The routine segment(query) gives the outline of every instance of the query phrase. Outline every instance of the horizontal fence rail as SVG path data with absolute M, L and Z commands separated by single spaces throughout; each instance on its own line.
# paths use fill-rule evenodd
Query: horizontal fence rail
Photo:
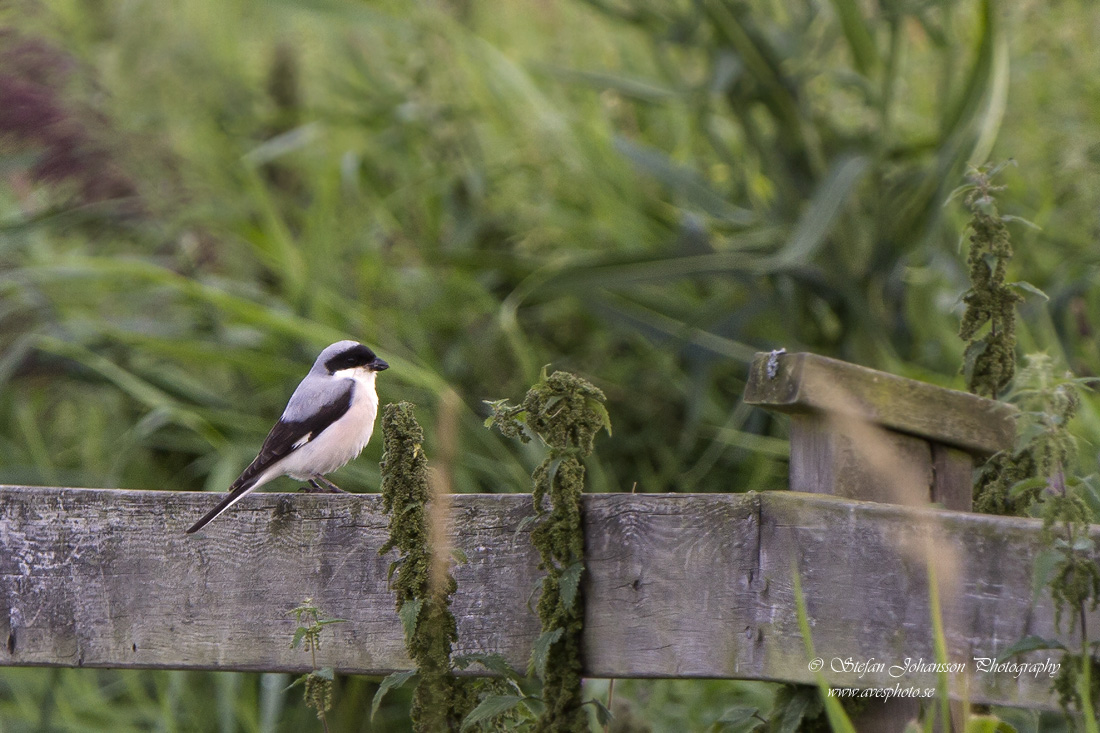
M 799 572 L 820 667 L 833 686 L 928 688 L 936 685 L 928 568 L 938 577 L 950 662 L 960 666 L 953 693 L 966 677 L 971 701 L 1046 706 L 1052 703 L 1047 671 L 981 667 L 1027 634 L 1071 641 L 1055 631 L 1049 595 L 1032 600 L 1032 560 L 1040 550 L 1039 521 L 913 508 L 782 491 L 746 494 L 590 495 L 583 498 L 587 547 L 585 653 L 587 676 L 737 678 L 811 682 L 814 678 L 796 617 L 791 578 Z M 289 646 L 296 623 L 287 612 L 307 597 L 343 623 L 327 626 L 317 663 L 348 673 L 381 674 L 410 667 L 386 574 L 393 556 L 378 556 L 389 523 L 377 495 L 256 494 L 247 497 L 201 533 L 186 537 L 183 531 L 216 497 L 200 493 L 13 487 L 0 489 L 0 665 L 298 671 L 308 669 L 308 655 Z M 532 609 L 539 575 L 529 537 L 530 495 L 454 495 L 450 534 L 468 559 L 454 568 L 459 639 L 456 652 L 499 652 L 522 670 L 540 628 Z M 1044 663 L 1051 654 L 1034 652 L 1006 662 Z

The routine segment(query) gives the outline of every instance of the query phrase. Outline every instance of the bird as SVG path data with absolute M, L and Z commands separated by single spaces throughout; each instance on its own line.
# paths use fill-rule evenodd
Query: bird
M 257 456 L 232 484 L 223 500 L 187 530 L 186 535 L 195 533 L 232 506 L 249 492 L 283 475 L 308 482 L 314 491 L 343 491 L 324 477 L 357 457 L 371 438 L 378 409 L 378 398 L 375 384 L 378 373 L 390 366 L 365 345 L 351 340 L 343 340 L 330 345 L 320 353 L 309 372 L 294 391 L 284 411 L 266 438 Z

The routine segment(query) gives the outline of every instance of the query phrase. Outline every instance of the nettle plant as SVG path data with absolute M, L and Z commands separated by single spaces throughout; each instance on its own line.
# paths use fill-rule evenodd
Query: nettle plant
M 1012 449 L 996 454 L 979 469 L 974 491 L 974 510 L 985 513 L 1042 517 L 1045 548 L 1035 560 L 1034 595 L 1049 587 L 1059 629 L 1064 619 L 1079 632 L 1080 647 L 1073 651 L 1058 641 L 1028 636 L 1002 653 L 1002 658 L 1037 650 L 1063 651 L 1062 665 L 1053 686 L 1067 715 L 1072 708 L 1083 714 L 1089 730 L 1097 730 L 1093 702 L 1100 692 L 1100 663 L 1092 655 L 1086 615 L 1100 605 L 1100 568 L 1095 561 L 1096 549 L 1089 526 L 1100 517 L 1100 476 L 1075 473 L 1077 442 L 1068 427 L 1081 405 L 1081 392 L 1096 380 L 1056 374 L 1054 359 L 1044 353 L 1025 356 L 1025 368 L 1016 374 L 1015 333 L 1016 307 L 1023 299 L 1022 293 L 1032 293 L 1046 299 L 1046 295 L 1029 283 L 1007 281 L 1007 265 L 1013 255 L 1007 223 L 1024 220 L 998 213 L 994 194 L 1004 189 L 991 181 L 1004 165 L 973 171 L 967 185 L 957 188 L 969 213 L 970 248 L 967 260 L 971 286 L 961 298 L 966 306 L 959 334 L 966 342 L 963 370 L 969 391 L 980 396 L 1003 399 L 1019 407 L 1016 441 Z
M 332 706 L 334 679 L 334 671 L 332 667 L 318 668 L 316 654 L 321 644 L 321 634 L 325 626 L 338 623 L 345 623 L 344 619 L 324 618 L 321 609 L 314 604 L 313 598 L 306 598 L 300 605 L 287 613 L 294 615 L 298 625 L 292 639 L 291 648 L 303 647 L 310 654 L 312 670 L 298 678 L 291 686 L 304 685 L 304 699 L 307 706 L 315 710 L 324 730 L 329 731 L 326 713 Z
M 535 644 L 528 672 L 542 680 L 545 709 L 534 726 L 534 731 L 589 731 L 589 723 L 581 688 L 581 639 L 583 631 L 584 607 L 580 584 L 584 570 L 584 537 L 580 502 L 584 486 L 584 458 L 591 454 L 595 437 L 600 430 L 612 431 L 603 392 L 580 377 L 558 370 L 548 377 L 544 367 L 539 382 L 528 391 L 522 403 L 514 406 L 503 400 L 489 403 L 492 413 L 485 425 L 498 427 L 503 434 L 526 443 L 536 436 L 549 448 L 547 457 L 533 472 L 534 527 L 530 538 L 540 554 L 539 569 L 545 572 L 537 609 L 543 631 Z M 599 720 L 606 722 L 610 714 L 602 704 L 593 700 Z
M 417 677 L 411 714 L 415 731 L 486 730 L 589 731 L 589 718 L 582 699 L 580 645 L 584 617 L 580 586 L 584 565 L 580 499 L 584 484 L 583 458 L 591 453 L 595 433 L 610 426 L 602 392 L 581 378 L 559 371 L 547 377 L 545 372 L 520 405 L 512 406 L 503 400 L 491 404 L 493 414 L 487 422 L 526 443 L 535 435 L 549 447 L 549 455 L 533 473 L 535 513 L 521 529 L 534 522 L 531 538 L 540 555 L 544 576 L 538 611 L 544 630 L 533 646 L 527 679 L 516 671 L 497 653 L 452 655 L 452 646 L 458 640 L 456 622 L 448 607 L 457 585 L 451 573 L 438 570 L 449 563 L 431 543 L 428 517 L 431 499 L 428 462 L 423 447 L 424 435 L 409 403 L 385 406 L 382 421 L 384 440 L 382 496 L 385 510 L 390 516 L 390 540 L 379 551 L 397 550 L 399 556 L 390 566 L 398 614 L 404 627 L 406 646 L 418 668 L 392 674 L 383 680 L 374 699 L 372 716 L 389 690 Z M 489 678 L 459 678 L 454 674 L 476 663 L 496 676 Z M 606 707 L 593 701 L 601 724 L 611 719 Z
M 966 307 L 958 334 L 966 343 L 963 370 L 968 390 L 974 394 L 995 399 L 1010 383 L 1015 373 L 1016 355 L 1016 307 L 1023 299 L 1022 291 L 1046 297 L 1038 288 L 1024 281 L 1008 282 L 1007 268 L 1013 254 L 1007 223 L 1015 221 L 1025 222 L 1017 217 L 999 214 L 994 195 L 1005 187 L 993 184 L 993 179 L 1008 163 L 993 166 L 974 169 L 968 177 L 968 183 L 955 190 L 950 197 L 962 196 L 964 205 L 971 215 L 968 225 L 970 245 L 967 258 L 968 274 L 971 286 L 961 297 Z
M 455 698 L 460 693 L 458 681 L 451 673 L 451 645 L 457 638 L 456 620 L 450 611 L 451 595 L 458 588 L 453 576 L 446 570 L 433 578 L 434 549 L 431 544 L 427 513 L 431 496 L 426 455 L 423 450 L 424 434 L 416 420 L 411 403 L 404 402 L 385 406 L 382 423 L 384 438 L 382 493 L 384 510 L 390 515 L 390 538 L 379 550 L 380 555 L 396 549 L 399 555 L 388 570 L 396 596 L 397 611 L 403 626 L 409 656 L 416 662 L 420 678 L 413 697 L 412 718 L 416 730 L 432 731 L 453 729 L 461 718 Z
M 1093 657 L 1086 615 L 1100 604 L 1100 569 L 1095 560 L 1097 546 L 1090 535 L 1090 525 L 1100 517 L 1100 475 L 1078 476 L 1072 469 L 1076 464 L 1077 442 L 1067 427 L 1076 414 L 1081 400 L 1080 392 L 1090 380 L 1056 375 L 1053 360 L 1045 354 L 1027 355 L 1025 367 L 1016 378 L 1014 387 L 1007 397 L 1020 408 L 1018 436 L 1014 449 L 984 466 L 978 480 L 986 506 L 1005 507 L 1005 512 L 1042 518 L 1044 550 L 1035 558 L 1033 586 L 1035 598 L 1047 587 L 1054 603 L 1056 627 L 1077 631 L 1081 642 L 1078 649 L 1070 649 L 1057 640 L 1028 636 L 1001 654 L 1005 658 L 1032 651 L 1057 650 L 1063 654 L 1054 688 L 1065 711 L 1075 710 L 1094 720 L 1093 702 L 1100 692 L 1100 662 Z

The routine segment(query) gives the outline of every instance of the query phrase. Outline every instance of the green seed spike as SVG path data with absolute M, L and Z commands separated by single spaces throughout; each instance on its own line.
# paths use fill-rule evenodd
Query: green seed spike
M 580 377 L 559 370 L 548 376 L 544 367 L 539 382 L 527 392 L 522 404 L 513 406 L 502 400 L 489 403 L 493 413 L 488 423 L 496 425 L 504 435 L 528 442 L 533 433 L 549 448 L 549 454 L 533 474 L 533 499 L 537 523 L 530 536 L 540 555 L 540 569 L 546 572 L 537 609 L 543 631 L 532 661 L 543 682 L 545 710 L 536 723 L 535 731 L 588 733 L 589 725 L 581 691 L 581 642 L 585 606 L 580 588 L 584 565 L 584 539 L 580 500 L 584 485 L 584 458 L 592 452 L 595 435 L 602 429 L 611 430 L 603 392 Z

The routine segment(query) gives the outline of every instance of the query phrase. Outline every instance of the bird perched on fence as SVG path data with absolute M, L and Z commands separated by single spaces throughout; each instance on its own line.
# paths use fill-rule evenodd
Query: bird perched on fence
M 378 409 L 378 398 L 375 385 L 377 374 L 389 366 L 368 347 L 354 341 L 346 340 L 332 344 L 321 352 L 310 371 L 295 390 L 281 416 L 266 438 L 258 455 L 232 484 L 226 497 L 206 515 L 187 530 L 188 534 L 196 532 L 229 508 L 249 492 L 284 474 L 308 482 L 317 491 L 343 491 L 323 477 L 358 456 L 371 437 Z

